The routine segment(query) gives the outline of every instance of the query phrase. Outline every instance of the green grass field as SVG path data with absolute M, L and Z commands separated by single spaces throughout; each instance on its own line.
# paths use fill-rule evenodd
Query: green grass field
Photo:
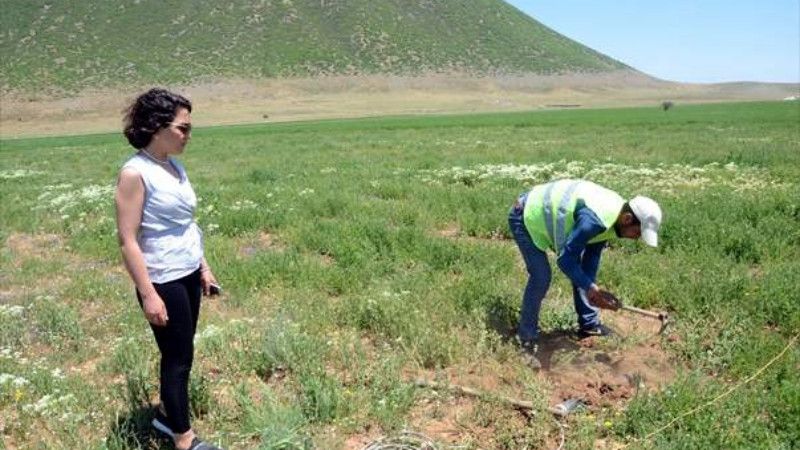
M 656 109 L 584 110 L 448 117 L 408 117 L 196 129 L 183 160 L 199 198 L 198 221 L 206 236 L 206 254 L 226 294 L 204 304 L 198 331 L 191 397 L 195 426 L 204 437 L 233 449 L 360 448 L 371 441 L 409 429 L 423 430 L 440 445 L 498 449 L 556 448 L 563 429 L 566 448 L 787 449 L 800 447 L 800 347 L 793 343 L 800 328 L 800 104 L 783 102 L 678 107 L 666 113 Z M 121 263 L 115 237 L 113 193 L 117 171 L 132 151 L 119 134 L 0 141 L 0 410 L 0 448 L 172 448 L 148 430 L 151 403 L 157 400 L 158 351 Z M 667 385 L 636 389 L 626 398 L 595 402 L 567 417 L 561 426 L 547 414 L 559 373 L 531 373 L 517 361 L 506 333 L 515 325 L 526 273 L 507 229 L 507 210 L 514 197 L 531 186 L 557 177 L 584 177 L 614 189 L 627 197 L 643 193 L 659 201 L 666 215 L 658 249 L 618 240 L 605 252 L 598 280 L 635 306 L 669 311 L 675 322 L 668 338 L 651 338 L 648 345 L 666 355 L 675 375 Z M 493 380 L 493 393 L 533 401 L 533 415 L 521 414 L 494 397 L 468 399 L 412 386 L 420 375 L 445 382 Z M 558 271 L 543 308 L 542 327 L 549 334 L 567 333 L 574 325 L 569 285 Z M 621 358 L 637 344 L 620 336 L 596 346 Z M 577 347 L 557 357 L 578 360 L 587 348 Z M 710 402 L 705 408 L 660 431 L 669 421 Z M 434 433 L 437 421 L 453 425 L 455 433 Z

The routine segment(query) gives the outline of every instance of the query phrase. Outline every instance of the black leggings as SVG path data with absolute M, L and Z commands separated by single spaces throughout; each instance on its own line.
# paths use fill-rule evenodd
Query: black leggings
M 160 375 L 160 396 L 167 414 L 168 424 L 174 433 L 183 433 L 191 429 L 190 422 L 188 384 L 193 361 L 194 339 L 199 313 L 202 292 L 200 276 L 200 269 L 180 279 L 160 284 L 153 283 L 154 288 L 165 303 L 168 317 L 167 325 L 163 327 L 151 326 L 161 354 Z M 137 298 L 142 306 L 141 296 L 137 289 Z

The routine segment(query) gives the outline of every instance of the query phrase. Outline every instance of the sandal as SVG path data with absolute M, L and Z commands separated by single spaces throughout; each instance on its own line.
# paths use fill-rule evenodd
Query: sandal
M 168 417 L 159 410 L 157 410 L 154 417 L 151 422 L 151 424 L 155 429 L 168 436 L 174 440 L 175 436 L 174 433 L 169 425 Z

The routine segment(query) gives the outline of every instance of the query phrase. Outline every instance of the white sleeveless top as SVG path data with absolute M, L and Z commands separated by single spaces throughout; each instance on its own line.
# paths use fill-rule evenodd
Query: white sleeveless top
M 193 213 L 197 203 L 195 194 L 184 169 L 178 162 L 170 158 L 170 162 L 179 174 L 181 179 L 176 178 L 161 166 L 144 155 L 137 153 L 124 164 L 123 168 L 133 168 L 139 172 L 145 188 L 145 194 L 142 217 L 138 240 L 151 281 L 155 283 L 163 283 L 181 278 L 193 272 L 199 268 L 203 254 L 203 240 L 201 231 L 195 222 Z

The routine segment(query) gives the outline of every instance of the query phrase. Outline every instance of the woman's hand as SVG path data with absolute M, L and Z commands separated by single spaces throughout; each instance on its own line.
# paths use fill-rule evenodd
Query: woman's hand
M 207 265 L 203 265 L 201 272 L 201 282 L 203 293 L 206 296 L 210 295 L 211 287 L 212 284 L 218 284 L 216 279 L 211 270 Z
M 163 301 L 156 291 L 154 291 L 150 294 L 143 296 L 143 311 L 146 318 L 153 325 L 161 327 L 166 326 L 169 319 L 168 318 L 166 307 Z

